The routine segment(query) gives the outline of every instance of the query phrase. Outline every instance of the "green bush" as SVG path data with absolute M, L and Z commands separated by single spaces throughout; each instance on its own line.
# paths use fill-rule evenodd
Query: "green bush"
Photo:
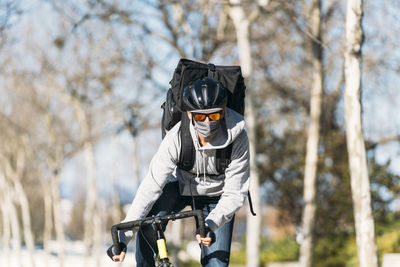
M 264 265 L 269 262 L 292 261 L 297 261 L 299 254 L 299 246 L 297 242 L 292 238 L 287 238 L 281 240 L 273 241 L 263 240 L 261 247 L 261 256 L 260 254 L 261 261 Z
M 190 259 L 191 260 L 183 261 L 179 261 L 179 266 L 182 267 L 201 267 L 201 265 L 198 260 L 197 262 L 196 260 Z
M 343 232 L 338 234 L 329 236 L 321 239 L 316 242 L 313 258 L 314 264 L 315 267 L 333 267 L 356 266 L 357 258 L 357 250 L 354 236 L 348 233 Z
M 294 261 L 298 259 L 299 247 L 296 241 L 292 238 L 288 238 L 280 240 L 274 241 L 262 239 L 261 243 L 260 254 L 260 260 L 261 266 L 265 266 L 268 262 L 283 261 Z M 232 251 L 230 261 L 231 264 L 244 265 L 246 264 L 246 255 L 245 240 L 242 243 L 242 249 L 236 251 Z

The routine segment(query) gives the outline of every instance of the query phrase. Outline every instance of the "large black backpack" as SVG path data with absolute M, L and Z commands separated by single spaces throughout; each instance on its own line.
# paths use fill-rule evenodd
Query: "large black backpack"
M 212 64 L 207 64 L 181 58 L 174 72 L 170 85 L 171 86 L 167 93 L 166 101 L 163 103 L 162 107 L 164 111 L 162 122 L 162 137 L 164 138 L 166 131 L 170 130 L 175 124 L 181 120 L 184 109 L 182 101 L 183 89 L 190 83 L 201 78 L 208 77 L 220 81 L 224 87 L 228 89 L 228 99 L 227 106 L 232 109 L 241 114 L 244 115 L 245 103 L 244 104 L 245 92 L 245 88 L 244 79 L 242 75 L 240 66 L 219 66 Z
M 228 96 L 227 107 L 228 107 L 243 115 L 245 108 L 245 85 L 240 66 L 219 66 L 211 63 L 207 64 L 181 58 L 175 70 L 173 76 L 170 82 L 170 88 L 167 93 L 166 100 L 161 106 L 163 110 L 162 125 L 162 139 L 165 135 L 177 122 L 181 121 L 181 127 L 180 131 L 181 137 L 181 150 L 178 168 L 188 171 L 192 169 L 195 161 L 195 150 L 189 129 L 190 122 L 188 118 L 182 102 L 183 91 L 186 86 L 195 80 L 207 77 L 220 81 L 224 87 L 228 90 Z M 231 160 L 232 144 L 227 147 L 216 151 L 216 164 L 217 169 L 220 174 L 224 173 Z M 251 199 L 249 193 L 249 202 L 251 207 Z

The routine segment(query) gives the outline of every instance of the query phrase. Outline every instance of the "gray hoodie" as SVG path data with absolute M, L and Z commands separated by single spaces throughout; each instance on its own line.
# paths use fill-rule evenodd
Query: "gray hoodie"
M 199 143 L 194 127 L 190 124 L 190 130 L 196 152 L 196 159 L 193 169 L 188 172 L 176 168 L 179 158 L 181 146 L 179 130 L 180 130 L 180 122 L 175 125 L 165 136 L 150 164 L 148 173 L 141 182 L 131 206 L 123 222 L 136 220 L 144 218 L 151 209 L 155 201 L 159 198 L 166 183 L 173 175 L 179 182 L 180 190 L 182 195 L 205 196 L 222 196 L 216 206 L 205 219 L 206 223 L 213 231 L 231 219 L 235 212 L 242 207 L 247 196 L 249 185 L 249 143 L 246 131 L 243 116 L 226 107 L 225 116 L 225 122 L 220 129 L 217 137 L 203 147 Z M 215 160 L 216 149 L 226 147 L 233 142 L 231 161 L 225 172 L 225 176 L 217 176 Z M 120 233 L 121 241 L 129 241 L 125 238 L 132 238 L 132 231 Z

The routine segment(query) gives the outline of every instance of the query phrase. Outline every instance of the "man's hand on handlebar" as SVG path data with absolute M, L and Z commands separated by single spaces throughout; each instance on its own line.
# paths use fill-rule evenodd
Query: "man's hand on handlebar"
M 119 255 L 114 255 L 112 258 L 113 261 L 118 262 L 123 262 L 126 254 L 126 252 L 121 252 L 121 254 Z
M 199 244 L 203 244 L 201 245 L 208 247 L 212 244 L 212 239 L 209 237 L 203 237 L 205 238 L 200 237 L 199 233 L 198 235 L 197 233 L 196 238 Z
M 216 237 L 215 238 L 215 233 L 208 227 L 205 228 L 206 234 L 206 236 L 205 237 L 201 237 L 199 233 L 196 234 L 196 238 L 199 244 L 203 244 L 201 245 L 208 247 L 212 245 L 215 241 Z
M 113 261 L 118 262 L 123 262 L 126 254 L 127 248 L 125 244 L 121 242 L 119 244 L 119 248 L 120 254 L 115 254 L 114 245 L 110 246 L 107 251 L 107 254 Z

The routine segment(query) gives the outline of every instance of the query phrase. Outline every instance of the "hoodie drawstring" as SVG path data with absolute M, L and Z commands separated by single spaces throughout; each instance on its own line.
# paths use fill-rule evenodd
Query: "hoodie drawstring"
M 203 165 L 203 182 L 207 181 L 206 180 L 206 177 L 205 172 L 206 174 L 206 168 L 205 159 L 204 155 L 202 155 Z
M 202 151 L 200 149 L 199 152 L 201 156 L 203 164 L 203 182 L 207 181 L 206 180 L 206 165 L 205 158 Z M 196 159 L 196 179 L 200 178 L 199 175 L 200 174 L 199 170 L 200 166 L 199 167 L 199 163 Z
M 196 162 L 196 179 L 200 178 L 199 177 L 199 164 L 197 160 L 195 160 Z

